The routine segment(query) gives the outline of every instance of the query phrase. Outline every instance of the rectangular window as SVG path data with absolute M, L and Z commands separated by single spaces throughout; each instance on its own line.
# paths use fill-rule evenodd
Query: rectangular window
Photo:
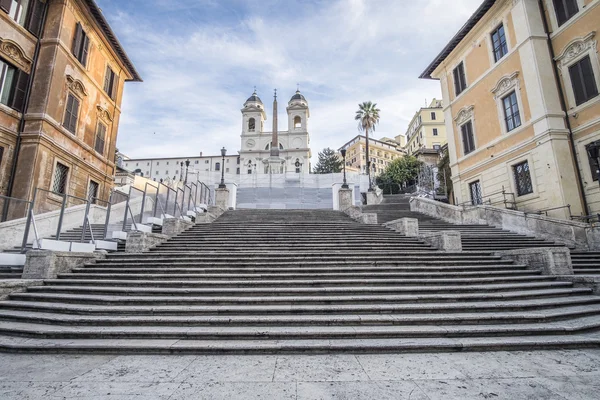
M 240 168 L 238 167 L 236 170 L 236 174 L 238 174 L 239 176 L 240 172 Z
M 67 130 L 74 134 L 76 133 L 78 116 L 80 105 L 79 101 L 73 94 L 69 93 L 68 96 L 65 114 L 63 125 Z
M 598 163 L 598 159 L 590 158 L 588 155 L 589 166 L 590 164 L 590 169 L 593 181 L 598 181 L 599 177 L 599 171 L 600 167 Z M 591 145 L 589 145 L 585 147 L 587 151 L 587 148 Z
M 60 163 L 57 163 L 56 166 L 53 181 L 52 192 L 60 194 L 66 194 L 67 184 L 69 169 L 68 167 Z
M 23 111 L 25 96 L 29 79 L 29 75 L 13 66 L 0 59 L 0 103 L 4 104 L 20 112 Z
M 502 99 L 503 104 L 507 133 L 520 126 L 521 126 L 521 121 L 520 114 L 517 101 L 516 92 L 514 91 Z
M 111 99 L 115 100 L 117 89 L 118 78 L 111 68 L 107 66 L 106 75 L 105 73 L 104 91 L 108 94 Z
M 95 146 L 95 151 L 102 155 L 104 154 L 105 140 L 107 128 L 103 123 L 98 123 L 96 135 Z
M 4 149 L 5 148 L 0 146 L 0 166 L 1 168 L 3 157 Z
M 87 35 L 84 31 L 82 27 L 81 23 L 77 23 L 74 36 L 72 48 L 72 53 L 80 62 L 84 67 L 87 65 L 87 61 L 89 50 L 89 39 Z
M 513 166 L 513 170 L 517 191 L 517 195 L 521 196 L 533 193 L 533 187 L 529 169 L 528 160 Z
M 494 58 L 496 62 L 498 61 L 508 53 L 508 48 L 504 28 L 501 24 L 497 29 L 493 31 L 491 35 L 493 48 Z
M 461 126 L 461 131 L 463 144 L 464 154 L 465 156 L 475 150 L 474 136 L 473 133 L 472 121 L 468 121 L 468 122 Z
M 25 26 L 26 19 L 27 19 L 30 0 L 4 0 L 0 2 L 0 6 L 4 11 L 8 12 L 8 15 L 21 26 Z
M 598 90 L 589 55 L 569 67 L 569 73 L 575 97 L 576 105 L 580 105 L 597 96 L 598 94 Z
M 433 136 L 438 136 L 438 130 L 437 128 L 433 128 Z
M 482 193 L 480 182 L 481 181 L 476 181 L 469 184 L 469 188 L 470 192 L 471 200 L 472 205 L 479 205 L 483 204 Z
M 436 120 L 436 114 L 435 112 L 431 112 L 431 120 Z
M 98 183 L 91 180 L 89 181 L 88 194 L 88 199 L 92 204 L 96 204 L 99 190 L 99 185 Z
M 248 169 L 247 172 L 248 174 L 252 174 L 252 169 Z
M 215 171 L 220 171 L 220 163 L 218 162 L 216 163 L 215 164 Z
M 455 88 L 455 95 L 457 96 L 465 90 L 467 86 L 466 82 L 466 78 L 464 68 L 464 64 L 461 62 L 453 71 L 454 80 Z
M 561 26 L 575 15 L 579 11 L 579 7 L 576 0 L 553 0 L 554 8 L 555 9 L 558 26 Z
M 229 173 L 229 168 L 226 168 L 225 172 L 228 173 Z

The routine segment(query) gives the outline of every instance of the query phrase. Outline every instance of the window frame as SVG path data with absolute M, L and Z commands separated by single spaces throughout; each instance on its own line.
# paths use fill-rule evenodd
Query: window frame
M 516 90 L 513 90 L 507 94 L 501 99 L 504 113 L 504 118 L 506 133 L 511 132 L 517 129 L 523 125 L 522 121 L 521 112 L 519 106 Z M 511 116 L 507 114 L 507 108 L 506 103 L 508 99 L 510 103 L 509 106 L 511 112 Z M 513 121 L 513 126 L 511 129 L 509 126 L 509 119 Z M 514 102 L 510 100 L 514 95 Z M 513 109 L 516 105 L 516 111 Z M 517 117 L 518 119 L 518 126 L 517 123 Z
M 502 60 L 510 51 L 509 42 L 504 21 L 498 25 L 491 31 L 489 35 L 490 41 L 490 47 L 492 54 L 492 58 L 495 64 Z M 499 48 L 497 49 L 495 45 L 494 36 L 497 32 L 499 36 Z M 502 44 L 500 33 L 500 29 L 502 29 L 502 35 L 504 38 L 504 47 Z M 498 56 L 498 49 L 502 54 Z
M 67 91 L 67 97 L 65 103 L 65 109 L 63 115 L 63 121 L 62 126 L 69 132 L 75 136 L 77 136 L 77 130 L 79 119 L 79 115 L 81 111 L 81 99 L 71 91 Z M 68 109 L 69 99 L 72 97 L 74 101 L 77 101 L 78 105 L 77 110 L 77 114 L 75 117 L 75 126 L 73 132 L 70 128 L 70 120 L 68 125 L 66 125 L 66 121 Z M 71 112 L 71 118 L 74 116 Z
M 525 118 L 525 114 L 521 94 L 520 71 L 515 71 L 514 73 L 505 75 L 499 80 L 491 91 L 493 94 L 496 102 L 499 122 L 502 136 L 518 132 L 526 126 L 527 121 Z M 509 131 L 506 120 L 506 116 L 504 106 L 504 99 L 508 96 L 512 94 L 513 91 L 515 93 L 521 124 Z
M 460 133 L 461 145 L 463 156 L 466 156 L 471 154 L 477 150 L 476 135 L 475 136 L 474 122 L 472 118 L 466 121 L 460 125 L 459 126 Z M 465 146 L 464 134 L 463 127 L 465 127 L 468 125 L 472 126 L 471 127 L 471 132 L 473 148 L 469 151 L 467 153 Z
M 592 65 L 592 60 L 589 55 L 585 55 L 585 56 L 568 66 L 568 70 L 569 78 L 571 82 L 571 88 L 573 92 L 574 100 L 576 107 L 580 106 L 590 101 L 599 96 L 599 92 L 598 85 L 596 81 L 596 75 L 594 69 Z M 590 95 L 587 93 L 587 89 L 583 74 L 582 63 L 586 61 L 589 62 L 589 66 L 591 70 L 593 78 L 594 78 L 591 83 L 594 85 L 595 93 L 596 94 Z M 579 102 L 577 98 L 577 92 L 575 91 L 572 72 L 577 65 L 578 69 L 578 78 L 582 80 L 583 85 L 582 88 L 583 89 L 585 98 Z
M 103 122 L 99 121 L 97 124 L 95 139 L 94 144 L 94 150 L 103 157 L 104 155 L 106 144 L 106 139 L 108 132 L 108 127 Z M 99 139 L 100 127 L 104 127 L 104 134 L 101 140 L 102 142 L 102 149 L 100 152 L 98 149 L 98 143 Z
M 110 100 L 116 101 L 116 99 L 118 88 L 118 84 L 119 80 L 117 75 L 111 67 L 112 66 L 108 65 L 106 67 L 104 83 L 103 88 L 104 92 L 112 99 Z
M 566 94 L 569 112 L 574 113 L 598 101 L 600 96 L 596 96 L 581 104 L 577 105 L 569 68 L 589 55 L 589 57 L 597 89 L 600 93 L 600 62 L 597 50 L 597 42 L 595 38 L 596 31 L 593 31 L 582 37 L 577 37 L 572 40 L 564 47 L 562 51 L 555 59 L 563 79 L 563 83 Z
M 579 10 L 579 12 L 575 14 L 569 19 L 561 25 L 558 24 L 558 19 L 554 5 L 554 0 L 544 0 L 547 11 L 550 18 L 550 23 L 552 30 L 551 36 L 556 34 L 564 29 L 576 20 L 582 14 L 582 10 L 585 10 L 585 0 L 576 0 Z
M 97 202 L 100 190 L 100 183 L 95 181 L 90 177 L 88 180 L 88 188 L 86 197 L 91 204 L 97 204 Z M 90 197 L 92 184 L 96 185 L 95 201 L 93 201 Z
M 436 121 L 437 119 L 437 117 L 436 112 L 430 112 L 430 116 L 432 121 Z
M 66 164 L 69 164 L 61 160 L 56 159 L 54 163 L 52 174 L 52 179 L 50 182 L 50 188 L 49 186 L 50 193 L 61 198 L 66 195 L 68 195 L 71 168 Z M 59 164 L 67 169 L 64 187 L 64 193 L 56 192 L 54 191 L 56 176 L 56 174 L 59 168 Z
M 467 187 L 469 195 L 469 199 L 471 203 L 471 205 L 475 206 L 479 205 L 483 205 L 483 186 L 482 186 L 480 177 L 477 177 L 477 178 L 471 181 L 467 182 Z M 473 195 L 473 185 L 477 185 L 479 189 L 479 195 L 480 197 L 476 199 Z M 475 201 L 478 200 L 478 202 Z
M 459 97 L 468 87 L 466 70 L 464 61 L 460 61 L 452 70 L 454 87 L 455 99 Z M 456 73 L 460 67 L 462 70 L 462 75 L 458 76 L 460 78 L 464 78 L 457 81 L 457 75 Z M 461 83 L 465 86 L 461 86 L 460 91 L 457 83 Z
M 582 11 L 582 5 L 576 0 L 572 0 L 577 7 L 577 11 L 569 16 L 566 15 L 568 8 L 566 2 L 567 0 L 551 0 L 553 13 L 554 13 L 556 24 L 557 27 L 561 27 L 570 21 L 574 17 Z M 559 19 L 558 6 L 562 6 L 562 7 L 565 12 L 565 20 L 561 22 Z
M 510 167 L 512 172 L 511 176 L 514 183 L 516 198 L 521 198 L 535 193 L 535 187 L 531 172 L 531 168 L 529 160 L 525 159 L 511 165 Z M 518 177 L 517 172 L 517 167 L 527 164 L 527 173 L 529 177 L 529 182 L 531 186 L 531 192 L 521 193 L 520 190 L 520 186 Z

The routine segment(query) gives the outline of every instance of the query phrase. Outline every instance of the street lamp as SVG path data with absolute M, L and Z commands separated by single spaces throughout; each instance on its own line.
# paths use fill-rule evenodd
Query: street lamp
M 343 158 L 343 182 L 342 189 L 348 189 L 349 187 L 346 180 L 346 149 L 341 149 L 340 152 Z
M 184 163 L 182 160 L 180 163 L 180 181 L 183 181 L 183 169 Z
M 184 185 L 187 184 L 188 175 L 188 171 L 190 163 L 190 161 L 188 158 L 185 162 L 186 167 L 186 171 Z
M 302 163 L 301 164 L 299 160 L 298 160 L 296 160 L 295 164 L 296 172 L 299 173 L 301 172 L 300 167 L 301 169 Z
M 219 185 L 219 188 L 223 189 L 227 187 L 226 186 L 224 180 L 224 169 L 226 150 L 224 146 L 221 150 L 222 159 L 221 172 L 221 181 Z

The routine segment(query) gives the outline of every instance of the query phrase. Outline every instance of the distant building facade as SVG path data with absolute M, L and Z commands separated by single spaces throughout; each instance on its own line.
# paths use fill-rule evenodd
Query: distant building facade
M 115 168 L 115 149 L 125 81 L 142 81 L 94 0 L 40 1 L 4 0 L 0 2 L 0 194 L 30 200 L 36 187 L 58 194 L 84 198 L 95 197 L 106 201 L 114 184 Z M 51 194 L 46 197 L 47 209 L 55 208 L 62 198 Z
M 376 175 L 382 173 L 392 160 L 404 156 L 404 152 L 399 149 L 399 144 L 389 140 L 385 141 L 369 138 L 369 157 L 371 160 L 371 166 L 372 172 Z M 366 143 L 366 136 L 358 135 L 338 149 L 338 153 L 341 149 L 346 149 L 346 161 L 347 171 L 360 172 L 358 173 L 367 174 Z
M 424 160 L 430 161 L 425 155 L 434 154 L 438 153 L 440 148 L 447 143 L 446 128 L 443 108 L 441 100 L 433 99 L 429 106 L 422 108 L 416 112 L 408 127 L 404 135 L 399 135 L 395 138 L 396 142 L 400 143 L 408 155 L 417 156 Z
M 570 206 L 573 215 L 600 213 L 600 195 L 597 160 L 589 158 L 586 150 L 600 139 L 600 64 L 597 34 L 600 30 L 600 0 L 486 0 L 422 74 L 421 78 L 440 79 L 447 127 L 449 151 L 456 202 L 478 204 L 494 193 L 504 190 L 514 194 L 517 209 L 528 211 Z M 569 217 L 568 208 L 559 208 L 548 213 L 555 217 Z
M 127 159 L 122 162 L 123 169 L 146 178 L 159 182 L 168 180 L 172 181 L 185 180 L 187 170 L 189 180 L 193 180 L 195 176 L 209 176 L 211 172 L 221 172 L 223 167 L 225 174 L 241 174 L 240 156 L 236 155 L 226 155 L 224 166 L 222 156 L 199 156 L 195 157 L 146 158 L 134 159 Z M 185 166 L 187 161 L 189 161 L 189 166 Z

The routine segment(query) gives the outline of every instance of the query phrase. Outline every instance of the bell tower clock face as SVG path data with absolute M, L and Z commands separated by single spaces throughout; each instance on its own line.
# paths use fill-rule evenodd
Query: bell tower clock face
M 249 148 L 253 148 L 256 144 L 256 143 L 253 139 L 249 139 L 248 141 L 247 139 L 246 146 Z

